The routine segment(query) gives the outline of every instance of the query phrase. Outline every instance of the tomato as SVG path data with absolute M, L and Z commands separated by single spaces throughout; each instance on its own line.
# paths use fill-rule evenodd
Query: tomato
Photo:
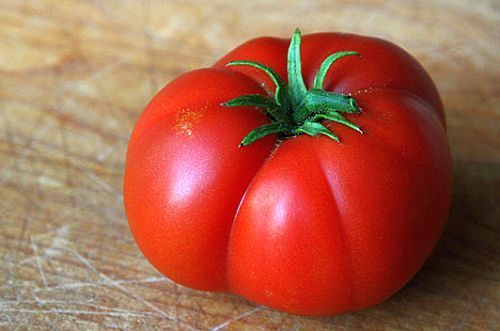
M 213 67 L 185 73 L 164 87 L 153 99 L 139 118 L 129 141 L 124 180 L 124 202 L 130 228 L 142 252 L 159 271 L 179 284 L 199 290 L 230 292 L 264 305 L 288 312 L 309 315 L 328 315 L 370 307 L 385 300 L 404 286 L 421 267 L 437 243 L 447 218 L 451 193 L 451 160 L 446 134 L 442 104 L 434 83 L 417 61 L 399 47 L 380 39 L 352 34 L 322 33 L 301 36 L 297 30 L 291 40 L 266 37 L 248 41 L 219 60 Z

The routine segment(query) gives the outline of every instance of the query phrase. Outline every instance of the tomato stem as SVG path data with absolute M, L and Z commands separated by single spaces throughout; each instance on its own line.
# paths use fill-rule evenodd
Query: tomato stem
M 323 87 L 324 80 L 332 65 L 338 60 L 347 56 L 360 55 L 353 51 L 344 51 L 333 53 L 324 59 L 315 77 L 312 89 L 307 90 L 302 74 L 300 49 L 301 39 L 300 29 L 296 29 L 291 39 L 288 51 L 287 60 L 288 84 L 271 68 L 257 62 L 241 60 L 229 62 L 226 66 L 244 65 L 254 67 L 261 70 L 268 75 L 276 87 L 274 99 L 258 95 L 243 95 L 223 103 L 222 106 L 231 107 L 250 106 L 264 109 L 272 122 L 252 130 L 244 138 L 239 146 L 246 146 L 261 138 L 270 134 L 277 134 L 282 138 L 296 136 L 302 134 L 307 134 L 311 136 L 324 135 L 340 143 L 340 138 L 321 123 L 324 119 L 344 125 L 357 131 L 363 133 L 362 129 L 357 125 L 347 120 L 341 113 L 359 113 L 360 109 L 357 102 L 353 97 L 348 95 L 325 91 Z
M 290 46 L 289 46 L 287 62 L 288 82 L 288 88 L 291 100 L 292 106 L 296 109 L 300 108 L 303 101 L 307 92 L 307 89 L 304 82 L 301 69 L 301 58 L 300 49 L 301 37 L 299 29 L 296 29 L 291 39 Z

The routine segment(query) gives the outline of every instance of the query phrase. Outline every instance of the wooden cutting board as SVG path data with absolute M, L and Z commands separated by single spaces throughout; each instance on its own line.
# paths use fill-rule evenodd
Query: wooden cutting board
M 4 1 L 0 5 L 0 329 L 83 329 L 178 329 L 223 330 L 430 329 L 476 330 L 500 328 L 500 200 L 500 5 L 498 1 L 303 1 L 192 1 Z M 230 295 L 195 291 L 177 286 L 160 275 L 143 259 L 126 225 L 121 192 L 126 143 L 137 116 L 156 91 L 180 73 L 210 64 L 241 42 L 258 35 L 290 36 L 297 25 L 306 33 L 317 31 L 348 31 L 388 38 L 411 52 L 432 75 L 442 95 L 448 120 L 448 130 L 454 161 L 454 190 L 452 210 L 444 237 L 426 265 L 404 289 L 388 301 L 372 309 L 329 318 L 307 318 L 284 314 Z

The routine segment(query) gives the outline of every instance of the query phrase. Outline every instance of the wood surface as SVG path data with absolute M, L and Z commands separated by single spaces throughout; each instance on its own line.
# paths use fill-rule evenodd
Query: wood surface
M 391 329 L 500 330 L 500 55 L 500 1 L 248 1 L 20 1 L 0 0 L 0 330 L 98 330 L 127 329 L 264 330 Z M 306 318 L 281 313 L 228 294 L 200 292 L 180 287 L 161 276 L 141 255 L 131 236 L 125 219 L 121 190 L 127 140 L 137 117 L 155 92 L 180 73 L 211 64 L 223 54 L 249 38 L 264 35 L 289 37 L 297 25 L 306 33 L 317 31 L 346 31 L 379 36 L 399 44 L 415 56 L 433 76 L 444 101 L 454 165 L 454 190 L 449 222 L 441 242 L 425 266 L 405 288 L 385 303 L 364 311 L 326 318 Z

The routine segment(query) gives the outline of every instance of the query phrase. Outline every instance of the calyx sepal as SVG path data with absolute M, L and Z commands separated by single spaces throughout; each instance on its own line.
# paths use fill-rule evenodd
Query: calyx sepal
M 352 51 L 343 51 L 334 53 L 326 57 L 320 66 L 313 82 L 313 88 L 307 90 L 302 74 L 300 51 L 301 35 L 299 29 L 296 29 L 291 39 L 287 59 L 288 85 L 272 68 L 253 61 L 233 61 L 226 64 L 226 66 L 248 66 L 256 68 L 266 73 L 276 87 L 274 98 L 256 94 L 243 95 L 222 103 L 222 106 L 229 107 L 250 106 L 262 109 L 272 121 L 253 130 L 245 136 L 240 145 L 245 146 L 270 134 L 277 134 L 281 137 L 288 137 L 306 134 L 311 136 L 324 135 L 340 143 L 340 138 L 321 123 L 324 119 L 341 124 L 362 133 L 362 129 L 345 118 L 342 113 L 358 114 L 361 110 L 355 98 L 348 95 L 325 91 L 323 85 L 326 75 L 333 64 L 343 57 L 359 55 L 359 53 Z

